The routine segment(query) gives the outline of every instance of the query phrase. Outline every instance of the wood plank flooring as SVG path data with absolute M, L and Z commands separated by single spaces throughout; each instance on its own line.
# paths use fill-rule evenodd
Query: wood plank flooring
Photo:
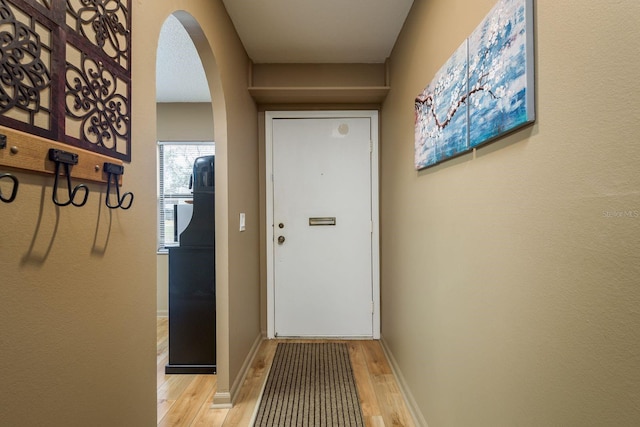
M 168 361 L 168 319 L 159 317 L 157 323 L 157 414 L 158 426 L 169 427 L 193 427 L 197 426 L 218 427 L 249 427 L 264 383 L 279 340 L 264 340 L 260 347 L 232 409 L 211 409 L 211 404 L 216 388 L 216 375 L 164 375 L 164 369 Z M 378 341 L 345 341 L 348 345 L 366 427 L 413 427 L 414 424 L 381 346 Z

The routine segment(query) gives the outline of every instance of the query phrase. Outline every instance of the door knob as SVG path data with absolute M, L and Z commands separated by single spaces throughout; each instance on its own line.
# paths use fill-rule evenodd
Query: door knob
M 278 242 L 278 244 L 283 244 L 285 241 L 285 237 L 283 236 L 279 236 L 277 240 Z

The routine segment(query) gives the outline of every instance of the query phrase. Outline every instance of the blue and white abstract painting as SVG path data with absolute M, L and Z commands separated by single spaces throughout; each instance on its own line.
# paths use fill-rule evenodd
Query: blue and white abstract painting
M 415 165 L 417 169 L 433 165 L 468 150 L 467 104 L 464 100 L 468 92 L 467 79 L 468 72 L 467 67 L 468 59 L 467 40 L 457 49 L 447 62 L 436 74 L 432 81 L 415 99 Z
M 415 167 L 419 170 L 460 154 L 535 120 L 533 64 L 533 0 L 500 0 L 483 21 L 456 51 L 442 68 L 438 71 L 429 85 L 415 98 Z
M 535 111 L 533 99 L 533 38 L 530 13 L 531 2 L 527 0 L 501 0 L 469 37 L 469 115 L 470 147 L 475 147 L 534 120 Z

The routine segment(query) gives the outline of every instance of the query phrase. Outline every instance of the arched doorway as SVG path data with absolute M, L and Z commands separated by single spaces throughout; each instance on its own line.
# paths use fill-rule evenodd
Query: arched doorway
M 163 24 L 158 43 L 156 65 L 156 90 L 157 136 L 160 152 L 164 146 L 180 151 L 180 147 L 184 147 L 184 156 L 180 153 L 176 154 L 182 162 L 188 162 L 190 148 L 198 144 L 214 143 L 214 124 L 211 97 L 204 69 L 196 48 L 185 27 L 175 15 L 170 15 Z M 173 216 L 173 206 L 188 189 L 190 170 L 182 165 L 172 165 L 174 169 L 180 168 L 179 174 L 185 176 L 171 176 L 172 185 L 165 191 L 176 196 L 172 200 L 162 201 L 162 182 L 159 183 L 158 275 L 158 289 L 157 304 L 159 316 L 167 316 L 167 247 L 177 242 L 178 227 Z M 167 170 L 159 171 L 158 180 L 162 181 L 161 172 L 171 172 Z M 159 163 L 159 169 L 164 169 L 162 163 Z
M 215 133 L 219 131 L 224 135 L 226 127 L 226 116 L 224 112 L 224 102 L 219 75 L 211 49 L 205 38 L 202 30 L 193 16 L 183 11 L 178 11 L 169 16 L 164 23 L 159 37 L 156 71 L 157 140 L 162 142 L 161 147 L 173 142 L 179 144 L 191 146 L 215 143 Z M 168 256 L 159 250 L 158 259 L 158 316 L 168 315 Z M 178 231 L 179 224 L 175 221 L 171 225 L 159 228 L 159 238 L 164 230 L 166 238 L 169 230 Z M 164 361 L 158 360 L 159 371 Z M 158 214 L 162 220 L 162 208 Z M 222 208 L 216 203 L 216 210 Z M 216 101 L 212 103 L 212 93 Z

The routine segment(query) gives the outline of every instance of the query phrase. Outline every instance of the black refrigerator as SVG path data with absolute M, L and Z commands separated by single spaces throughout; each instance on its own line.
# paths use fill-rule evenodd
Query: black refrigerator
M 165 374 L 216 374 L 216 309 L 215 286 L 215 264 L 214 197 L 215 193 L 214 176 L 214 156 L 205 156 L 195 159 L 192 178 L 193 202 L 193 215 L 188 225 L 179 237 L 179 247 L 169 247 L 169 362 L 165 368 Z

